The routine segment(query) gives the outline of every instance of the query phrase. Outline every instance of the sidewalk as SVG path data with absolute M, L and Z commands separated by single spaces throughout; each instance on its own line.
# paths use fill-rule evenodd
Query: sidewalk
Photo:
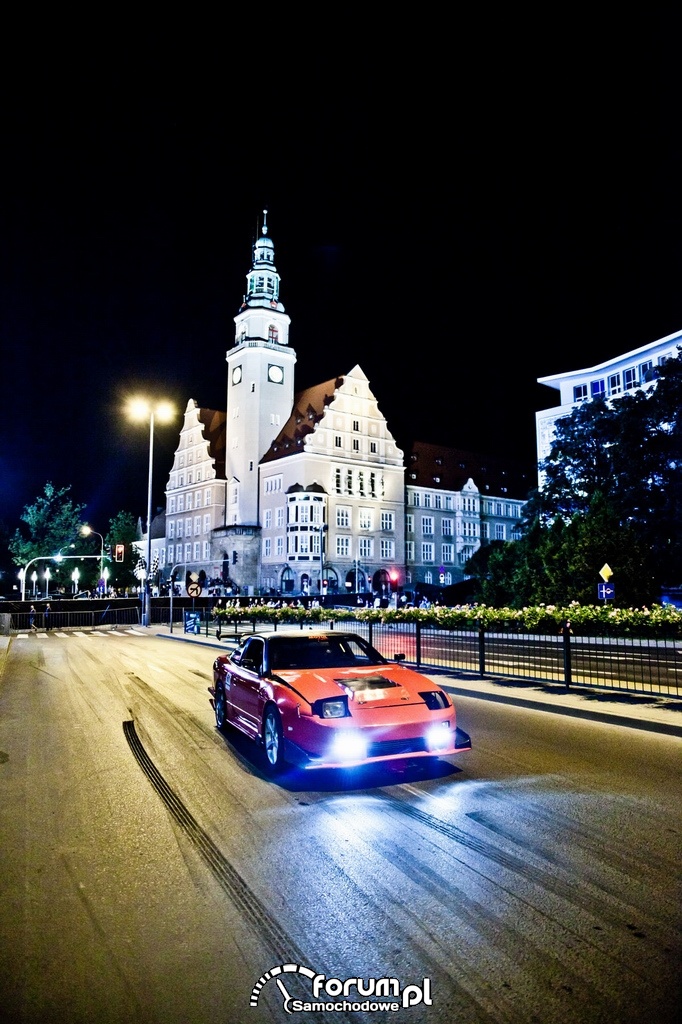
M 677 698 L 573 685 L 569 690 L 559 684 L 545 684 L 539 681 L 519 680 L 488 676 L 482 679 L 470 674 L 444 670 L 427 672 L 422 673 L 432 679 L 454 696 L 493 701 L 540 711 L 566 715 L 653 732 L 682 737 L 682 698 Z M 225 633 L 222 641 L 217 641 L 213 627 L 207 634 L 185 634 L 182 625 L 177 625 L 172 634 L 168 626 L 148 627 L 150 634 L 172 642 L 191 643 L 211 651 L 211 659 L 218 653 L 228 653 L 235 644 L 234 633 Z M 0 636 L 0 679 L 3 669 L 11 637 Z

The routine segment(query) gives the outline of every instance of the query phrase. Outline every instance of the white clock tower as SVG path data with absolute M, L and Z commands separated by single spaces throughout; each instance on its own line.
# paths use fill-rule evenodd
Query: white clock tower
M 258 463 L 290 415 L 293 404 L 295 353 L 288 343 L 290 319 L 279 299 L 280 281 L 274 262 L 274 245 L 267 232 L 267 210 L 265 210 L 261 236 L 253 247 L 252 267 L 247 275 L 247 292 L 235 321 L 236 329 L 234 345 L 226 355 L 228 367 L 226 441 L 226 525 L 258 526 Z

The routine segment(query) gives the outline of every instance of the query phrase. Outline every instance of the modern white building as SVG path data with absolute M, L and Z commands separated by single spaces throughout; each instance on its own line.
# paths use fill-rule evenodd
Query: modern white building
M 202 581 L 221 580 L 226 591 L 259 596 L 273 592 L 292 595 L 356 594 L 383 597 L 416 581 L 453 582 L 462 579 L 464 562 L 487 537 L 511 539 L 530 486 L 513 476 L 504 480 L 506 470 L 468 454 L 421 444 L 412 448 L 406 495 L 405 462 L 360 365 L 297 394 L 294 387 L 296 353 L 289 343 L 290 319 L 282 305 L 273 244 L 264 218 L 261 236 L 254 246 L 246 293 L 235 321 L 235 339 L 227 354 L 226 412 L 204 409 L 189 400 L 166 489 L 165 536 L 156 538 L 159 523 L 155 519 L 151 543 L 167 580 L 172 568 L 183 582 L 187 573 L 201 575 Z M 428 537 L 425 513 L 416 519 L 412 509 L 438 509 L 438 545 Z M 412 524 L 406 539 L 405 522 Z
M 682 343 L 681 331 L 592 367 L 539 378 L 538 382 L 559 392 L 559 405 L 536 412 L 536 431 L 538 464 L 548 457 L 554 435 L 554 426 L 557 420 L 570 414 L 579 403 L 598 396 L 614 399 L 637 388 L 651 386 L 656 378 L 657 368 L 668 359 L 677 357 L 679 347 Z

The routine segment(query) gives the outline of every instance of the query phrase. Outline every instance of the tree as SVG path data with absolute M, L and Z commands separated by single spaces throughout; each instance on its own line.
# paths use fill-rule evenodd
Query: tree
M 533 603 L 563 604 L 572 601 L 596 603 L 599 568 L 607 561 L 613 570 L 617 604 L 642 605 L 660 599 L 661 587 L 682 582 L 682 540 L 679 529 L 682 518 L 682 349 L 679 355 L 660 366 L 655 388 L 635 391 L 609 402 L 599 397 L 579 404 L 570 415 L 557 421 L 549 457 L 542 463 L 543 485 L 525 505 L 522 539 L 489 553 L 480 597 L 499 607 L 505 596 L 511 608 Z
M 33 559 L 55 556 L 77 542 L 82 524 L 80 518 L 85 505 L 74 504 L 69 495 L 71 485 L 58 489 L 48 480 L 42 493 L 32 505 L 26 505 L 20 518 L 25 525 L 24 531 L 18 527 L 9 543 L 9 550 L 16 565 L 24 567 Z M 67 570 L 70 562 L 61 567 L 56 563 L 50 566 L 51 575 L 56 582 L 65 585 L 68 581 Z
M 138 586 L 139 582 L 134 574 L 134 569 L 139 557 L 137 549 L 132 545 L 139 539 L 138 520 L 130 513 L 121 511 L 109 521 L 109 530 L 106 536 L 106 544 L 115 552 L 117 545 L 124 545 L 124 557 L 122 562 L 113 561 L 111 584 L 118 590 L 123 590 L 128 587 Z

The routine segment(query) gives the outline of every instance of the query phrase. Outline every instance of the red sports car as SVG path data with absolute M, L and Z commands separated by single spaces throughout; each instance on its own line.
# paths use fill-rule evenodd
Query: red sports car
M 218 729 L 231 725 L 264 746 L 268 767 L 275 772 L 286 762 L 306 769 L 347 767 L 391 760 L 451 755 L 471 748 L 471 738 L 456 726 L 456 711 L 448 694 L 424 676 L 402 664 L 405 655 L 396 655 L 396 663 L 390 663 L 359 635 L 345 632 L 309 633 L 298 631 L 248 635 L 231 655 L 218 656 L 213 665 L 214 686 L 210 689 Z

